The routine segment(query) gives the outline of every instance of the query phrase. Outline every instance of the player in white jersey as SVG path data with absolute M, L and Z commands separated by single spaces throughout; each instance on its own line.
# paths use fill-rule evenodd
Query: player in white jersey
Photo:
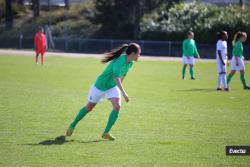
M 226 31 L 221 31 L 217 33 L 218 37 L 218 40 L 216 46 L 216 58 L 218 73 L 218 84 L 217 89 L 218 91 L 222 90 L 221 86 L 223 82 L 224 90 L 224 91 L 228 91 L 229 90 L 228 88 L 226 76 L 226 72 L 227 58 L 227 42 L 228 36 Z

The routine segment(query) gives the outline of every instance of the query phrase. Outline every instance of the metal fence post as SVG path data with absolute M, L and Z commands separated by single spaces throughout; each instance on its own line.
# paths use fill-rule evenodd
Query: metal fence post
M 84 52 L 88 51 L 87 50 L 87 39 L 84 39 Z
M 19 49 L 22 49 L 22 45 L 23 35 L 21 29 L 19 31 Z
M 144 40 L 141 40 L 140 45 L 141 43 L 141 50 L 144 51 Z
M 114 39 L 113 41 L 111 38 L 110 43 L 110 50 L 114 49 L 113 48 Z
M 81 50 L 81 38 L 78 38 L 78 52 L 82 51 Z
M 168 44 L 169 45 L 168 49 L 169 51 L 168 52 L 168 56 L 173 56 L 171 55 L 172 53 L 171 49 L 172 49 L 171 45 L 172 45 L 171 41 L 169 41 Z

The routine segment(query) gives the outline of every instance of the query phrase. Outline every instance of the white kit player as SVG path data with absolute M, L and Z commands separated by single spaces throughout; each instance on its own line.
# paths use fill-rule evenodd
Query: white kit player
M 217 90 L 219 91 L 223 89 L 221 87 L 222 85 L 223 82 L 224 90 L 225 91 L 229 91 L 227 83 L 226 75 L 227 55 L 227 42 L 228 36 L 226 31 L 220 31 L 222 32 L 218 32 L 218 40 L 216 46 L 216 58 L 218 73 L 218 83 Z

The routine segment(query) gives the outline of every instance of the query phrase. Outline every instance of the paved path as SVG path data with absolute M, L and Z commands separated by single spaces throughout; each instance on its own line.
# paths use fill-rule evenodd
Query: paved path
M 83 58 L 100 58 L 104 55 L 102 54 L 94 54 L 78 53 L 74 53 L 56 52 L 46 52 L 46 56 L 51 56 L 66 57 Z M 34 56 L 35 54 L 35 52 L 31 50 L 22 50 L 4 49 L 0 49 L 0 56 L 6 55 L 19 56 Z M 142 55 L 140 59 L 142 60 L 159 61 L 177 61 L 182 62 L 182 58 L 180 57 L 169 57 L 151 56 L 146 56 Z M 215 60 L 211 59 L 200 59 L 197 61 L 202 62 L 215 62 Z

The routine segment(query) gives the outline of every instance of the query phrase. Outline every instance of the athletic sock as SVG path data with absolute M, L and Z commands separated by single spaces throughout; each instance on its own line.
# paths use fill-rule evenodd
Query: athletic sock
M 77 124 L 88 112 L 86 108 L 84 106 L 79 112 L 76 117 L 74 121 L 70 124 L 70 128 L 74 129 Z
M 223 83 L 224 87 L 224 88 L 228 88 L 226 75 L 225 72 L 223 75 L 222 73 L 221 79 Z
M 233 76 L 234 75 L 230 74 L 227 76 L 227 84 L 229 84 Z
M 248 85 L 246 85 L 246 81 L 244 75 L 245 74 L 240 74 L 240 78 L 244 88 Z
M 106 127 L 104 131 L 104 133 L 109 133 L 110 130 L 116 121 L 118 117 L 119 113 L 119 111 L 113 110 L 112 111 L 110 114 Z
M 182 71 L 182 76 L 184 79 L 185 76 L 186 68 L 187 67 L 183 66 Z
M 221 88 L 222 79 L 222 75 L 220 73 L 218 76 L 218 83 L 217 88 Z
M 190 72 L 191 78 L 194 78 L 194 71 L 193 67 L 190 67 Z

